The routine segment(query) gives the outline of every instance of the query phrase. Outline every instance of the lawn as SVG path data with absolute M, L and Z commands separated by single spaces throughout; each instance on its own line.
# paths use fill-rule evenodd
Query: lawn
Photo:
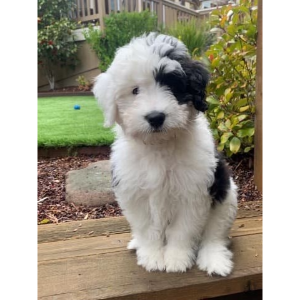
M 103 127 L 104 118 L 102 112 L 98 106 L 94 96 L 64 96 L 62 97 L 56 97 L 38 98 L 38 147 L 49 147 L 78 146 L 109 145 L 114 141 L 114 136 L 111 130 Z M 77 104 L 80 105 L 80 110 L 75 110 L 73 106 Z

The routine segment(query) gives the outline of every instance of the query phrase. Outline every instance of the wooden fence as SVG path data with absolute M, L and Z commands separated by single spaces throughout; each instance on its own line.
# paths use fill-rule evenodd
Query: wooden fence
M 134 12 L 134 11 L 139 12 L 146 10 L 155 13 L 158 17 L 158 23 L 166 27 L 170 26 L 178 21 L 185 21 L 203 16 L 203 14 L 198 14 L 196 11 L 166 0 L 76 0 L 77 4 L 77 8 L 73 16 L 75 18 L 83 23 L 90 22 L 99 23 L 101 28 L 104 28 L 104 23 L 103 18 L 109 14 L 123 11 Z

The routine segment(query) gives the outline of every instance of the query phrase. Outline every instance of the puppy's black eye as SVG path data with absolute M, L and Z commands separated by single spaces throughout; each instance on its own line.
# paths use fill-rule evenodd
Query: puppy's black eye
M 139 88 L 137 87 L 132 90 L 132 94 L 137 95 L 139 92 Z

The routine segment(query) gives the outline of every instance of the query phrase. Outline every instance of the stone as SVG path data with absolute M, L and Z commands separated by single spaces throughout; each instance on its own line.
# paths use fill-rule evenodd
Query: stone
M 89 164 L 86 168 L 78 170 L 73 170 L 68 172 L 66 176 L 66 201 L 70 203 L 74 203 L 76 205 L 82 205 L 94 207 L 100 206 L 105 204 L 114 202 L 115 198 L 111 186 L 111 176 L 110 163 L 108 159 L 101 161 Z

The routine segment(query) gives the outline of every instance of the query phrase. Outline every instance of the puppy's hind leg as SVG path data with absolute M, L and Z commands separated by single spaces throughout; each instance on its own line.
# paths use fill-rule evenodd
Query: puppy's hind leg
M 197 264 L 200 270 L 207 271 L 208 275 L 218 274 L 216 275 L 226 276 L 231 273 L 233 266 L 232 258 L 233 256 L 232 252 L 228 248 L 229 242 L 228 235 L 236 216 L 237 206 L 236 186 L 231 179 L 231 187 L 228 191 L 228 193 L 224 201 L 220 203 L 216 203 L 211 209 L 211 212 L 204 231 L 201 241 L 200 248 L 198 253 Z

